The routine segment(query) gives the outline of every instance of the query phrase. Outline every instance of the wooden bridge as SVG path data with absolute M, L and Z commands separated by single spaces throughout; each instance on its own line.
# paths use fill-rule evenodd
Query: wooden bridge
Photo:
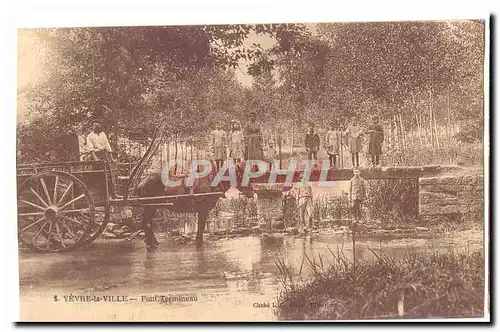
M 418 180 L 419 178 L 432 176 L 460 169 L 460 166 L 450 165 L 428 165 L 424 166 L 394 166 L 370 168 L 359 168 L 361 177 L 367 180 L 402 179 L 413 179 Z M 353 176 L 353 169 L 323 169 L 319 166 L 310 169 L 309 181 L 314 182 L 323 181 L 327 182 L 344 181 L 349 181 Z M 268 171 L 259 176 L 250 178 L 250 183 L 255 184 L 262 184 L 258 187 L 261 189 L 263 184 L 285 184 L 288 175 L 287 170 L 288 165 L 282 164 L 281 170 L 275 171 Z M 289 171 L 294 173 L 292 182 L 300 182 L 300 175 L 305 169 L 304 165 L 293 170 Z M 128 182 L 129 176 L 119 176 L 119 182 Z M 271 177 L 275 177 L 275 181 L 270 181 Z
M 422 177 L 434 176 L 443 173 L 459 169 L 459 166 L 449 165 L 428 165 L 426 166 L 399 166 L 387 167 L 365 168 L 359 168 L 361 177 L 367 180 L 396 179 L 418 179 Z M 353 169 L 323 169 L 319 167 L 312 167 L 310 171 L 309 181 L 313 182 L 320 181 L 325 181 L 329 182 L 338 181 L 349 181 L 353 176 Z M 285 183 L 287 175 L 286 172 L 286 166 L 282 166 L 280 171 L 275 172 L 276 180 L 271 182 L 278 183 Z M 251 183 L 268 183 L 273 171 L 268 171 L 260 176 L 251 179 Z M 294 170 L 293 182 L 299 182 L 300 173 L 304 171 L 304 168 Z

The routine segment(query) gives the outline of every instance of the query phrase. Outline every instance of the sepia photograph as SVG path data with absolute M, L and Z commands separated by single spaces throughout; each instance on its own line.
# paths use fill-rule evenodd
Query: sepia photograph
M 35 27 L 17 29 L 17 113 L 16 146 L 18 261 L 21 322 L 329 322 L 477 319 L 489 318 L 488 219 L 487 191 L 489 154 L 488 81 L 489 19 L 471 19 L 172 25 Z

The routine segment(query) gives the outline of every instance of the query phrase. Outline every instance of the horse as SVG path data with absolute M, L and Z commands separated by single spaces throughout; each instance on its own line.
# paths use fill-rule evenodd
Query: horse
M 198 225 L 196 237 L 196 246 L 201 247 L 203 243 L 203 234 L 205 230 L 207 217 L 209 213 L 216 205 L 220 197 L 224 195 L 231 186 L 230 181 L 222 180 L 216 186 L 212 186 L 212 182 L 217 175 L 214 163 L 212 163 L 212 172 L 207 176 L 194 179 L 189 184 L 189 177 L 185 175 L 181 176 L 169 175 L 169 181 L 178 181 L 181 185 L 171 186 L 166 186 L 162 178 L 162 174 L 157 172 L 152 173 L 139 182 L 136 191 L 139 197 L 175 196 L 182 195 L 182 197 L 173 197 L 168 201 L 174 204 L 165 206 L 168 210 L 179 213 L 197 213 L 198 217 Z M 144 206 L 141 228 L 145 231 L 145 240 L 148 250 L 153 250 L 157 248 L 159 244 L 153 232 L 153 220 L 158 206 L 152 205 Z M 241 186 L 243 174 L 241 165 L 237 165 L 235 174 L 236 176 L 236 188 L 241 193 L 248 198 L 253 198 L 253 190 L 251 186 Z M 222 195 L 195 195 L 206 193 L 217 193 L 218 191 Z

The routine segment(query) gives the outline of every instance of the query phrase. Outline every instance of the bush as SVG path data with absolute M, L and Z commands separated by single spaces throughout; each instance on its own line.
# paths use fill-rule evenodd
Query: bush
M 375 260 L 359 260 L 354 264 L 341 255 L 333 254 L 333 265 L 324 271 L 321 256 L 319 262 L 308 260 L 310 268 L 315 272 L 313 280 L 305 282 L 300 280 L 293 281 L 282 261 L 278 262 L 283 287 L 278 298 L 278 307 L 276 312 L 280 320 L 343 320 L 397 318 L 397 304 L 399 295 L 404 289 L 404 318 L 427 318 L 480 317 L 484 316 L 484 258 L 482 250 L 471 254 L 450 251 L 443 253 L 433 252 L 429 254 L 408 253 L 401 261 L 392 256 L 382 256 Z
M 484 123 L 474 122 L 462 127 L 459 132 L 454 135 L 453 138 L 460 142 L 468 143 L 483 142 L 483 135 L 484 131 L 483 124 Z
M 484 147 L 482 143 L 462 143 L 454 140 L 449 142 L 440 144 L 440 146 L 431 147 L 415 144 L 409 145 L 403 150 L 388 151 L 382 158 L 385 165 L 402 166 L 413 165 L 411 166 L 432 165 L 450 165 L 450 164 L 471 166 L 483 164 Z
M 240 226 L 250 226 L 251 222 L 255 222 L 257 219 L 257 208 L 255 200 L 239 196 L 241 197 L 230 199 L 230 210 L 235 213 L 234 218 L 235 218 L 234 223 Z
M 396 179 L 386 180 L 373 180 L 367 181 L 367 198 L 365 202 L 365 206 L 369 213 L 371 218 L 383 221 L 398 221 L 415 219 L 418 215 L 418 179 Z
M 349 218 L 349 201 L 347 195 L 322 195 L 324 196 L 314 197 L 313 202 L 313 220 L 317 222 L 322 221 L 326 219 L 345 219 Z

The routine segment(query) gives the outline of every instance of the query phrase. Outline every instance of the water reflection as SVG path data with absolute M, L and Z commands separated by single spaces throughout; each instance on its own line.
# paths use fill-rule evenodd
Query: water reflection
M 208 266 L 205 257 L 205 251 L 203 247 L 201 248 L 197 248 L 196 253 L 196 271 L 198 275 L 201 275 L 207 272 L 208 268 Z
M 224 246 L 224 251 L 227 259 L 231 262 L 237 265 L 237 269 L 242 272 L 253 272 L 254 265 L 258 265 L 260 263 L 263 250 L 262 250 L 260 241 L 258 241 L 258 238 L 252 237 L 247 238 L 237 238 L 225 241 Z

